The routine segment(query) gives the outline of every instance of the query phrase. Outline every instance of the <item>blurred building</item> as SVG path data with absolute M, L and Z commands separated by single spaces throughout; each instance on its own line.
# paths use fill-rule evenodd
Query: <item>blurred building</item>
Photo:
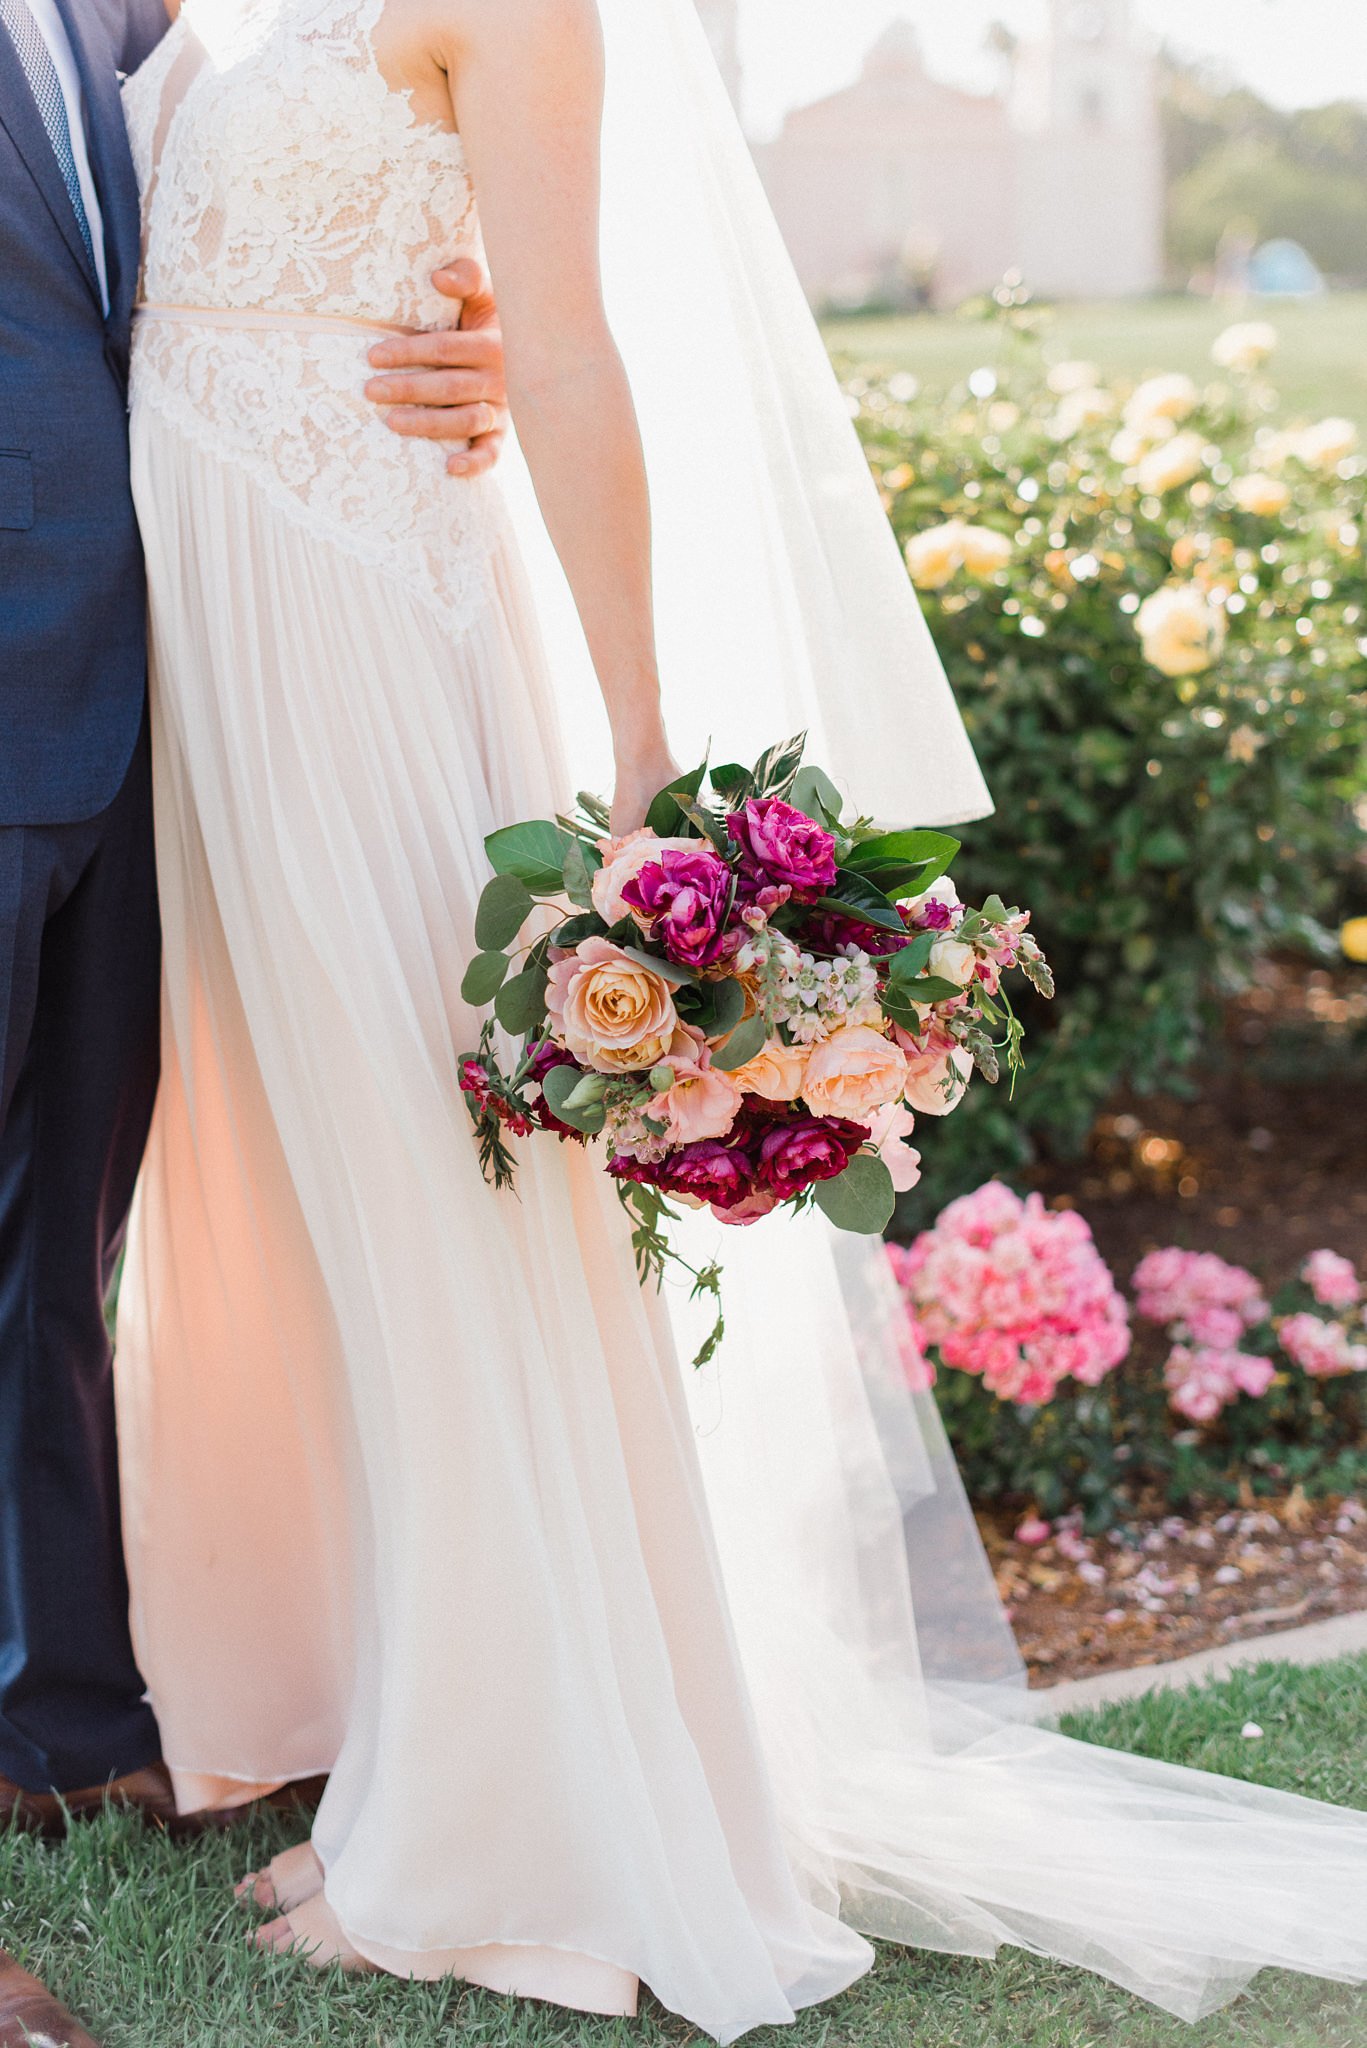
M 761 171 L 808 295 L 818 304 L 957 302 L 1018 269 L 1031 288 L 1046 296 L 1125 296 L 1153 290 L 1162 280 L 1163 174 L 1156 57 L 1133 23 L 1129 0 L 1049 0 L 1048 29 L 1038 40 L 1018 42 L 999 30 L 993 39 L 1002 72 L 999 90 L 986 94 L 965 91 L 929 76 L 911 23 L 895 24 L 874 44 L 854 85 L 789 115 L 778 138 L 757 151 Z M 735 4 L 701 2 L 705 16 L 734 19 Z

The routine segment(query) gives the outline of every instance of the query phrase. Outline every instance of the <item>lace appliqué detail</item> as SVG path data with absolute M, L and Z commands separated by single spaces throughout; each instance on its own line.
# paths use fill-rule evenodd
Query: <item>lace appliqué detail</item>
M 353 557 L 396 580 L 437 615 L 453 642 L 481 618 L 491 601 L 487 561 L 507 522 L 502 496 L 494 479 L 454 479 L 445 472 L 443 446 L 396 437 L 360 391 L 368 373 L 365 336 L 206 328 L 149 321 L 138 330 L 132 366 L 132 405 L 146 405 L 203 451 L 246 472 L 274 507 Z
M 144 207 L 146 301 L 176 307 L 259 310 L 429 329 L 451 323 L 452 307 L 430 284 L 431 272 L 479 243 L 473 194 L 459 137 L 414 119 L 408 99 L 389 87 L 375 61 L 372 34 L 384 0 L 188 0 L 173 28 L 124 89 L 124 105 Z M 395 437 L 364 394 L 367 336 L 146 322 L 136 335 L 131 394 L 208 452 L 247 471 L 275 505 L 362 560 L 396 577 L 437 611 L 452 634 L 464 632 L 487 603 L 485 565 L 503 520 L 497 485 L 447 477 L 441 448 Z

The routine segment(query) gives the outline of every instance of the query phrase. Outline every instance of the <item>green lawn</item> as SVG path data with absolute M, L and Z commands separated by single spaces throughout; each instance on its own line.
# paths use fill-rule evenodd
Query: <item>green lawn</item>
M 1269 368 L 1290 417 L 1345 413 L 1367 430 L 1367 293 L 1344 293 L 1314 301 L 1254 306 L 1246 312 L 1187 298 L 1066 304 L 1049 313 L 1045 347 L 1050 359 L 1082 358 L 1096 362 L 1105 373 L 1137 378 L 1152 371 L 1183 370 L 1198 378 L 1215 374 L 1209 356 L 1211 342 L 1224 326 L 1241 317 L 1268 318 L 1278 329 L 1280 344 Z M 929 390 L 949 386 L 983 364 L 1000 368 L 1019 344 L 1000 325 L 949 315 L 830 320 L 823 329 L 836 362 L 876 373 L 910 369 Z
M 55 1847 L 16 1834 L 0 1837 L 0 1940 L 59 1990 L 107 2048 L 431 2048 L 670 2048 L 697 2036 L 654 2010 L 636 2024 L 594 2022 L 452 1986 L 416 1986 L 378 1979 L 317 1978 L 287 1959 L 264 1961 L 247 1949 L 244 1914 L 230 1899 L 231 1879 L 293 1834 L 281 1822 L 258 1823 L 184 1851 L 112 1815 Z M 1357 2048 L 1367 2035 L 1367 1996 L 1270 1973 L 1237 2005 L 1190 2030 L 1089 1977 L 1012 1952 L 993 1965 L 887 1949 L 874 1973 L 844 1999 L 804 2016 L 796 2027 L 748 2037 L 760 2048 L 1177 2048 Z M 1367 1657 L 1306 1670 L 1268 1664 L 1195 1694 L 1153 1698 L 1069 1722 L 1071 1734 L 1367 1807 Z M 1238 1730 L 1251 1719 L 1266 1730 L 1262 1742 L 1243 1741 Z

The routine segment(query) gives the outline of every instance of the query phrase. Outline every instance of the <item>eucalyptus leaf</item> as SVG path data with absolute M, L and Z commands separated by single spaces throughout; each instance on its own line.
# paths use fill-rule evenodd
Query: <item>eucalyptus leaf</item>
M 679 836 L 682 830 L 680 807 L 675 798 L 681 794 L 691 799 L 697 796 L 707 772 L 705 762 L 681 776 L 655 797 L 648 810 L 645 821 L 646 827 L 662 837 Z
M 503 983 L 495 999 L 495 1016 L 504 1029 L 515 1035 L 529 1033 L 543 1021 L 546 1014 L 545 994 L 547 977 L 544 967 L 533 965 Z
M 603 1129 L 606 1113 L 601 1101 L 589 1103 L 581 1107 L 570 1108 L 570 1098 L 574 1096 L 586 1077 L 578 1068 L 562 1064 L 550 1069 L 544 1077 L 542 1087 L 548 1107 L 561 1122 L 592 1136 Z
M 696 978 L 692 970 L 662 957 L 657 956 L 634 944 L 625 944 L 619 949 L 673 987 L 693 984 Z
M 501 951 L 487 950 L 475 953 L 465 970 L 461 984 L 461 998 L 474 1007 L 483 1007 L 493 1001 L 505 981 L 510 965 L 507 955 Z
M 744 1015 L 746 997 L 744 989 L 737 979 L 729 978 L 716 982 L 700 983 L 676 996 L 676 1006 L 687 1021 L 711 1039 L 734 1029 Z
M 719 1047 L 713 1048 L 712 1065 L 724 1072 L 733 1072 L 746 1064 L 762 1050 L 770 1035 L 769 1028 L 762 1013 L 758 1012 L 742 1020 Z
M 573 903 L 583 910 L 592 910 L 591 873 L 583 846 L 577 839 L 571 839 L 562 864 L 562 880 L 565 893 Z
M 798 771 L 794 779 L 789 799 L 795 807 L 819 824 L 826 825 L 838 823 L 843 806 L 841 793 L 826 773 L 815 764 L 805 764 Z
M 523 881 L 510 873 L 495 876 L 485 887 L 480 897 L 475 919 L 475 938 L 479 947 L 487 951 L 504 948 L 513 942 L 534 905 L 534 899 Z
M 548 820 L 535 820 L 503 828 L 487 836 L 485 843 L 486 852 L 497 874 L 515 876 L 534 894 L 556 895 L 562 892 L 564 863 L 570 847 L 576 843 L 568 832 Z
M 873 1153 L 860 1152 L 853 1157 L 841 1175 L 817 1184 L 814 1190 L 815 1203 L 836 1227 L 852 1233 L 874 1236 L 881 1234 L 891 1220 L 895 1206 L 895 1192 L 890 1172 L 882 1160 Z

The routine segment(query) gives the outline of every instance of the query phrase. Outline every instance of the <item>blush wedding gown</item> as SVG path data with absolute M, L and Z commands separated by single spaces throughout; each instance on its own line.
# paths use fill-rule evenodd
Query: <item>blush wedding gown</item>
M 381 0 L 195 0 L 125 90 L 144 200 L 145 301 L 133 371 L 134 482 L 147 559 L 164 963 L 163 1082 L 130 1241 L 117 1338 L 126 1522 L 137 1646 L 183 1805 L 241 1800 L 256 1788 L 331 1773 L 314 1836 L 328 1905 L 355 1950 L 398 1974 L 473 1982 L 605 2013 L 631 2010 L 637 1984 L 723 2042 L 836 1994 L 869 1966 L 868 1935 L 987 1956 L 1005 1941 L 1082 1963 L 1191 2018 L 1228 1998 L 1264 1964 L 1367 1978 L 1367 1817 L 1065 1741 L 1031 1724 L 1018 1667 L 931 1405 L 907 1372 L 905 1331 L 875 1247 L 833 1241 L 818 1222 L 726 1235 L 731 1336 L 703 1376 L 677 1364 L 689 1311 L 639 1288 L 617 1197 L 590 1158 L 544 1141 L 520 1148 L 519 1199 L 483 1184 L 456 1073 L 474 1023 L 458 996 L 490 829 L 564 805 L 573 637 L 513 460 L 472 484 L 446 477 L 440 449 L 395 437 L 361 394 L 372 329 L 439 325 L 433 268 L 476 241 L 474 197 L 456 136 L 419 123 L 384 80 L 370 43 Z M 774 441 L 793 476 L 767 494 L 759 428 L 738 446 L 766 567 L 717 556 L 691 712 L 727 718 L 727 750 L 822 716 L 839 759 L 928 822 L 981 811 L 984 792 L 878 514 L 876 499 L 759 200 L 733 244 L 795 338 L 753 416 L 773 420 L 805 389 Z M 673 102 L 679 158 L 711 123 L 728 178 L 745 179 L 687 0 L 602 0 L 612 63 L 626 50 L 641 86 L 687 72 L 700 97 Z M 666 551 L 672 474 L 644 406 Z M 755 657 L 756 617 L 786 621 L 768 668 Z M 728 665 L 726 580 L 752 692 Z M 891 744 L 897 718 L 916 716 L 915 762 Z M 697 592 L 661 605 L 666 644 Z M 910 663 L 895 712 L 878 681 Z M 763 350 L 776 322 L 735 322 Z

